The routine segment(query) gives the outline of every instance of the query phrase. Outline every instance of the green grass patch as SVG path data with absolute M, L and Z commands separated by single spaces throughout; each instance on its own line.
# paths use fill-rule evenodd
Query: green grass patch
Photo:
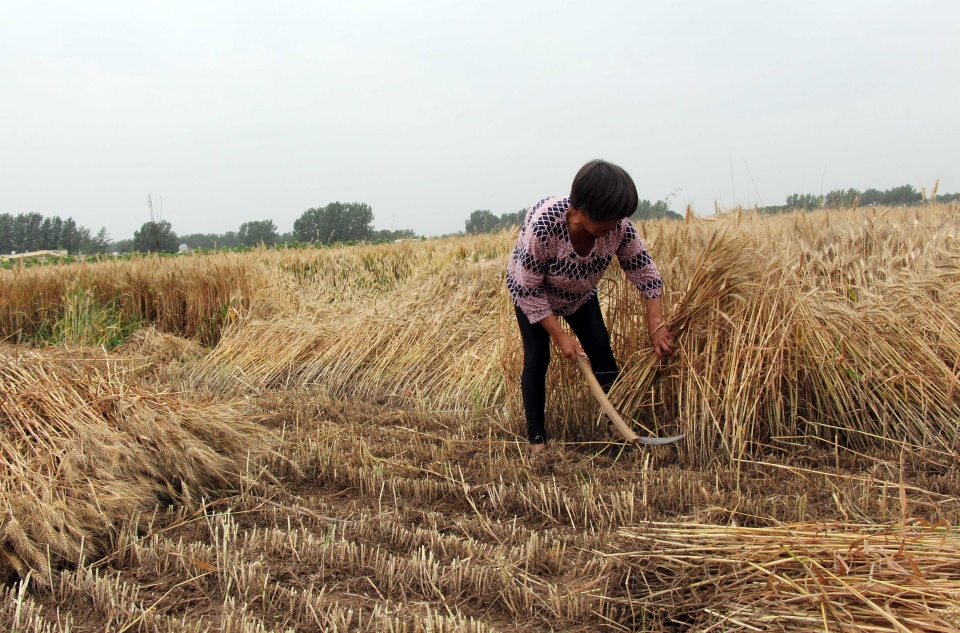
M 101 347 L 111 349 L 123 343 L 141 324 L 139 319 L 127 317 L 116 300 L 105 303 L 98 300 L 90 289 L 73 286 L 64 294 L 61 309 L 56 316 L 47 319 L 36 332 L 33 338 L 33 344 L 39 347 L 46 345 L 81 346 Z

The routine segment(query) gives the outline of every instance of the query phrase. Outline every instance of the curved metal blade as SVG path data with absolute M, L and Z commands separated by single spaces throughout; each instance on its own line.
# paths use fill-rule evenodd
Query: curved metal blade
M 675 435 L 677 436 L 663 437 L 648 437 L 640 436 L 633 440 L 637 443 L 647 445 L 663 445 L 673 443 L 685 437 L 685 435 Z
M 649 445 L 663 445 L 672 443 L 682 439 L 685 435 L 680 435 L 662 438 L 656 437 L 639 437 L 623 419 L 613 406 L 599 384 L 586 357 L 578 354 L 576 360 L 595 398 L 604 410 L 618 432 L 621 438 L 630 443 Z

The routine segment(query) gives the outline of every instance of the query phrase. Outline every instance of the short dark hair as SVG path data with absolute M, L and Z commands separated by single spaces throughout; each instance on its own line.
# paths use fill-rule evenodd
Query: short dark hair
M 619 166 L 598 159 L 589 162 L 580 169 L 573 180 L 570 196 L 570 205 L 583 212 L 593 221 L 602 222 L 627 218 L 638 209 L 638 193 L 635 185 L 628 173 Z

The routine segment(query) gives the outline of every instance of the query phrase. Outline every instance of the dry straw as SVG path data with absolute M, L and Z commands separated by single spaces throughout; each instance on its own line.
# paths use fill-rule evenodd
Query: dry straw
M 665 280 L 667 313 L 679 347 L 667 364 L 657 363 L 649 349 L 641 295 L 614 269 L 601 281 L 600 294 L 623 375 L 611 393 L 613 404 L 645 434 L 685 434 L 679 456 L 687 464 L 748 459 L 776 446 L 791 451 L 798 445 L 825 445 L 866 453 L 897 451 L 905 444 L 942 460 L 952 460 L 957 451 L 960 410 L 960 218 L 947 207 L 933 204 L 920 209 L 865 209 L 764 216 L 742 210 L 708 219 L 639 224 Z M 516 322 L 502 276 L 516 233 L 384 245 L 227 255 L 139 264 L 104 263 L 76 281 L 97 288 L 126 288 L 138 315 L 164 331 L 220 343 L 191 371 L 190 384 L 231 393 L 325 385 L 339 396 L 382 402 L 391 401 L 426 410 L 499 413 L 518 434 L 523 430 L 518 384 L 522 358 Z M 575 365 L 556 359 L 548 376 L 548 423 L 552 436 L 561 440 L 596 440 L 597 410 Z M 0 318 L 11 324 L 38 318 L 37 305 L 56 305 L 63 293 L 56 275 L 26 269 L 1 275 Z
M 146 327 L 137 330 L 120 346 L 114 350 L 118 354 L 138 358 L 153 364 L 158 364 L 181 361 L 195 361 L 207 354 L 207 349 L 191 339 L 186 339 L 162 332 L 153 327 Z
M 300 297 L 293 309 L 264 317 L 241 318 L 225 330 L 222 340 L 196 368 L 192 383 L 227 390 L 290 389 L 322 384 L 342 395 L 368 400 L 400 402 L 408 406 L 465 410 L 474 410 L 504 401 L 501 354 L 505 341 L 501 320 L 506 309 L 502 288 L 504 247 L 495 259 L 488 256 L 484 240 L 477 240 L 477 249 L 465 250 L 461 239 L 423 245 L 416 241 L 402 250 L 395 244 L 381 251 L 382 264 L 375 266 L 368 257 L 360 259 L 358 281 L 364 281 L 363 270 L 405 271 L 367 289 L 346 286 L 342 279 L 348 276 L 342 261 L 333 271 L 300 263 L 297 271 L 315 271 L 317 276 L 301 279 Z M 331 297 L 329 283 L 344 293 Z M 347 251 L 346 263 L 353 261 L 354 252 Z M 502 248 L 504 236 L 495 236 Z
M 679 347 L 667 364 L 658 363 L 649 349 L 641 295 L 614 269 L 602 280 L 599 292 L 623 374 L 611 393 L 612 403 L 646 435 L 687 435 L 679 450 L 686 464 L 721 459 L 733 463 L 778 446 L 792 451 L 798 440 L 861 452 L 898 451 L 904 444 L 952 460 L 960 440 L 955 422 L 960 416 L 960 257 L 960 220 L 946 207 L 931 204 L 924 209 L 862 209 L 765 217 L 749 212 L 685 221 L 640 224 L 666 282 L 669 323 Z M 261 255 L 289 299 L 232 321 L 219 344 L 192 372 L 191 383 L 231 392 L 300 388 L 322 383 L 339 396 L 462 412 L 499 410 L 520 433 L 522 416 L 518 386 L 522 357 L 515 316 L 502 278 L 515 233 L 490 236 Z M 557 359 L 548 373 L 548 423 L 553 437 L 563 440 L 595 439 L 597 410 L 575 365 Z
M 955 256 L 959 221 L 936 207 L 920 222 L 911 210 L 850 212 L 842 220 L 823 213 L 817 219 L 802 215 L 773 219 L 743 217 L 736 227 L 722 221 L 714 234 L 699 228 L 701 247 L 696 244 L 698 227 L 688 225 L 666 237 L 667 254 L 686 249 L 695 265 L 666 268 L 665 277 L 681 288 L 668 326 L 678 338 L 678 350 L 668 365 L 660 366 L 645 347 L 626 284 L 618 280 L 609 291 L 610 319 L 624 347 L 619 355 L 628 360 L 611 399 L 653 429 L 665 423 L 688 435 L 682 451 L 699 462 L 721 456 L 738 459 L 759 453 L 772 444 L 788 446 L 799 436 L 860 451 L 896 451 L 903 443 L 953 457 L 959 444 L 955 421 L 960 417 L 957 364 L 960 353 L 960 260 Z M 677 255 L 660 258 L 672 266 Z
M 932 525 L 914 522 L 905 526 L 803 523 L 768 527 L 745 527 L 690 524 L 660 524 L 621 530 L 623 552 L 610 555 L 627 567 L 622 596 L 613 600 L 644 616 L 652 627 L 681 625 L 692 631 L 863 631 L 911 633 L 953 631 L 960 625 L 960 534 L 947 523 Z
M 5 347 L 0 352 L 0 459 L 5 474 L 0 482 L 0 574 L 7 579 L 35 570 L 34 579 L 45 583 L 51 564 L 76 563 L 103 553 L 113 535 L 141 513 L 150 514 L 167 503 L 194 507 L 201 500 L 259 484 L 258 465 L 268 458 L 271 440 L 264 429 L 246 420 L 242 411 L 230 406 L 195 404 L 137 383 L 124 370 L 133 363 L 119 363 L 106 358 L 54 350 L 42 352 Z

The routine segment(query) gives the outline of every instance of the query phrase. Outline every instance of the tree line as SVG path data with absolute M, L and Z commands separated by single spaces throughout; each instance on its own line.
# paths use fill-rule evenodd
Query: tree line
M 854 188 L 833 190 L 824 195 L 794 193 L 787 197 L 784 205 L 775 205 L 759 207 L 759 212 L 776 213 L 793 210 L 813 210 L 823 208 L 849 208 L 855 206 L 901 206 L 918 204 L 928 199 L 926 191 L 917 191 L 912 185 L 903 185 L 882 191 L 874 188 L 861 191 Z M 960 193 L 938 195 L 934 193 L 928 198 L 943 203 L 960 201 Z
M 142 252 L 176 252 L 183 244 L 189 249 L 228 249 L 298 243 L 327 245 L 337 243 L 360 241 L 370 241 L 374 242 L 413 238 L 417 235 L 411 230 L 377 230 L 373 228 L 374 215 L 370 206 L 365 203 L 334 202 L 322 207 L 308 209 L 295 221 L 292 232 L 280 233 L 274 221 L 269 219 L 244 222 L 237 231 L 228 231 L 224 233 L 199 233 L 178 235 L 168 221 L 152 221 L 144 223 L 135 233 L 132 239 L 114 242 L 113 249 L 119 252 L 137 251 Z
M 148 198 L 151 220 L 142 224 L 130 239 L 112 240 L 104 227 L 93 235 L 89 229 L 79 225 L 71 218 L 63 219 L 58 216 L 44 216 L 38 213 L 0 214 L 0 255 L 48 250 L 67 250 L 71 255 L 116 252 L 157 252 L 176 253 L 184 245 L 189 249 L 227 249 L 295 243 L 328 244 L 356 241 L 380 242 L 417 238 L 413 230 L 377 230 L 373 228 L 374 215 L 370 206 L 364 203 L 333 202 L 323 207 L 307 209 L 295 222 L 292 232 L 280 233 L 274 221 L 269 219 L 244 222 L 238 230 L 221 233 L 201 233 L 178 235 L 169 221 L 156 218 L 153 200 Z
M 4 213 L 0 215 L 0 253 L 21 253 L 45 250 L 64 250 L 74 253 L 105 253 L 111 244 L 106 228 L 101 228 L 94 236 L 88 228 L 80 226 L 70 216 L 65 220 L 57 216 L 45 217 L 38 213 L 26 213 L 15 215 Z

